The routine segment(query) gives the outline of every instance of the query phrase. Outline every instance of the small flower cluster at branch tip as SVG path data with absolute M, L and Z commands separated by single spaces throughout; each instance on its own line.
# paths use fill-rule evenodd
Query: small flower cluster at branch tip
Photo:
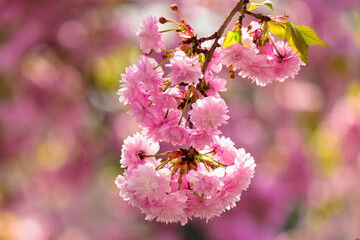
M 258 85 L 264 86 L 275 81 L 281 82 L 290 77 L 294 77 L 299 71 L 304 59 L 302 53 L 292 47 L 293 39 L 287 43 L 281 39 L 281 34 L 287 34 L 287 40 L 293 36 L 288 31 L 296 31 L 302 27 L 290 23 L 286 16 L 273 18 L 250 12 L 251 6 L 246 10 L 248 1 L 241 0 L 230 13 L 218 31 L 211 35 L 199 38 L 180 12 L 176 5 L 171 5 L 170 9 L 178 13 L 181 23 L 160 17 L 148 16 L 136 32 L 140 42 L 140 47 L 145 55 L 140 56 L 135 64 L 126 68 L 125 73 L 121 75 L 120 99 L 129 109 L 129 113 L 139 124 L 142 130 L 124 141 L 120 163 L 125 170 L 123 175 L 119 175 L 115 182 L 122 198 L 145 213 L 148 220 L 154 219 L 165 223 L 180 222 L 185 225 L 188 220 L 197 217 L 208 220 L 235 206 L 241 195 L 242 191 L 247 189 L 254 174 L 255 163 L 253 158 L 243 149 L 237 149 L 231 140 L 222 136 L 219 127 L 227 123 L 229 118 L 227 105 L 218 92 L 226 91 L 226 80 L 216 76 L 225 66 L 230 72 L 230 80 L 235 77 L 236 72 L 242 77 L 249 78 Z M 167 49 L 161 35 L 166 32 L 175 32 L 180 40 L 176 49 Z M 232 31 L 227 32 L 225 38 L 222 36 L 227 25 L 237 12 L 241 14 Z M 172 151 L 158 153 L 162 141 L 178 147 Z M 242 21 L 246 14 L 259 19 L 244 27 Z M 175 28 L 159 31 L 158 24 L 174 24 Z M 149 55 L 163 52 L 160 63 Z M 278 40 L 272 34 L 277 27 L 276 35 Z M 264 6 L 270 7 L 268 0 Z

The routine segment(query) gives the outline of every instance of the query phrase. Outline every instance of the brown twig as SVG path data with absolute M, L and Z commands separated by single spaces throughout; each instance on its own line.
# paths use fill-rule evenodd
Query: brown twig
M 217 47 L 219 46 L 218 41 L 222 36 L 227 26 L 236 13 L 242 10 L 245 4 L 245 7 L 248 2 L 249 4 L 249 0 L 239 0 L 239 1 L 231 11 L 226 18 L 218 30 L 212 35 L 215 36 L 214 41 L 209 51 L 206 55 L 206 57 L 204 63 L 202 67 L 202 73 L 205 74 L 207 68 L 212 58 L 214 52 Z
M 271 20 L 271 18 L 267 16 L 261 14 L 250 12 L 252 11 L 245 10 L 245 14 L 252 16 L 260 20 L 267 22 Z

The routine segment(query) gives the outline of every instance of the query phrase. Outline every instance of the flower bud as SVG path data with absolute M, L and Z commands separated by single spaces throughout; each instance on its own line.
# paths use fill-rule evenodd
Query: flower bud
M 255 32 L 255 37 L 257 38 L 261 38 L 262 34 L 263 36 L 263 31 L 260 29 L 256 29 Z
M 160 25 L 161 24 L 165 24 L 167 21 L 167 19 L 163 17 L 160 17 L 159 20 Z
M 174 11 L 178 11 L 178 8 L 176 4 L 171 4 L 170 9 Z

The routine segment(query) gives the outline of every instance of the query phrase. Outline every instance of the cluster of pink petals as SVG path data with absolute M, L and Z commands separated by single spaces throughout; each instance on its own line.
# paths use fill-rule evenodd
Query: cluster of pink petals
M 189 113 L 191 122 L 193 122 L 195 127 L 198 127 L 207 131 L 211 131 L 211 129 L 216 128 L 221 125 L 225 123 L 230 118 L 227 114 L 228 110 L 225 102 L 222 98 L 212 97 L 208 97 L 206 98 L 200 99 L 194 104 L 192 109 Z
M 255 163 L 253 158 L 243 149 L 237 149 L 231 140 L 222 136 L 219 128 L 229 120 L 227 104 L 218 93 L 226 91 L 226 81 L 213 74 L 221 71 L 223 65 L 229 68 L 232 74 L 236 71 L 241 77 L 249 78 L 258 85 L 264 86 L 275 81 L 281 82 L 289 77 L 293 78 L 298 73 L 303 62 L 293 49 L 283 41 L 268 41 L 263 45 L 258 43 L 263 34 L 258 23 L 251 23 L 251 27 L 241 29 L 243 44 L 236 43 L 226 48 L 217 48 L 206 70 L 202 71 L 200 61 L 204 56 L 195 53 L 200 51 L 191 51 L 189 41 L 195 37 L 189 25 L 185 26 L 190 31 L 178 32 L 183 41 L 177 49 L 167 51 L 163 58 L 169 59 L 160 64 L 153 58 L 141 55 L 135 64 L 126 68 L 125 73 L 121 75 L 121 88 L 118 92 L 120 99 L 128 108 L 129 112 L 140 125 L 142 132 L 128 137 L 124 142 L 120 163 L 125 170 L 123 175 L 119 175 L 115 182 L 120 191 L 120 196 L 132 205 L 137 207 L 146 215 L 146 219 L 167 223 L 178 222 L 185 225 L 189 219 L 199 218 L 208 220 L 235 206 L 243 191 L 247 189 L 254 174 Z M 158 31 L 157 18 L 149 16 L 137 32 L 140 40 L 140 47 L 146 55 L 161 51 L 165 46 Z M 177 147 L 176 150 L 158 154 L 160 142 L 165 142 Z M 213 40 L 196 43 L 200 50 L 209 50 Z M 222 44 L 223 38 L 218 42 Z
M 153 50 L 158 53 L 160 53 L 162 49 L 165 49 L 165 44 L 158 30 L 158 18 L 153 16 L 149 16 L 143 21 L 143 25 L 139 27 L 135 34 L 139 37 L 140 43 L 140 47 L 146 55 L 147 54 L 148 54 Z
M 178 173 L 172 176 L 171 172 L 169 169 L 170 164 L 159 170 L 156 169 L 160 162 L 148 158 L 136 159 L 136 166 L 131 171 L 126 170 L 124 174 L 118 176 L 115 182 L 120 191 L 120 196 L 132 205 L 140 208 L 142 212 L 146 214 L 146 219 L 150 220 L 155 219 L 163 223 L 181 222 L 182 225 L 186 224 L 188 220 L 194 217 L 204 218 L 208 220 L 215 216 L 219 216 L 222 212 L 235 206 L 237 201 L 239 201 L 242 191 L 248 188 L 250 181 L 253 176 L 255 166 L 254 159 L 242 149 L 237 149 L 233 147 L 233 143 L 228 139 L 217 137 L 217 144 L 221 149 L 206 146 L 206 150 L 213 149 L 211 155 L 216 156 L 217 162 L 209 169 L 199 162 L 197 170 L 191 170 L 182 176 L 182 183 L 179 184 Z M 126 140 L 124 145 L 122 162 L 134 162 L 133 156 L 141 154 L 145 151 L 150 152 L 156 150 L 154 146 L 145 144 L 142 148 L 131 147 L 139 134 L 135 134 L 135 137 L 131 137 Z M 199 154 L 203 159 L 210 159 L 210 156 L 206 154 Z M 224 152 L 228 152 L 224 161 L 221 156 L 225 156 Z
M 221 62 L 228 67 L 232 66 L 234 70 L 237 70 L 239 75 L 244 78 L 251 78 L 258 86 L 265 86 L 275 81 L 282 82 L 289 77 L 293 78 L 299 71 L 301 65 L 305 65 L 297 54 L 288 44 L 283 41 L 278 41 L 275 43 L 275 47 L 270 43 L 265 44 L 262 48 L 253 43 L 252 38 L 247 32 L 246 28 L 242 28 L 242 34 L 244 43 L 243 45 L 236 43 L 227 48 L 221 50 L 220 57 L 221 55 Z M 255 32 L 259 28 L 259 24 L 253 22 L 251 23 L 253 32 Z M 278 51 L 281 55 L 281 58 L 278 53 Z
M 170 60 L 170 64 L 165 65 L 171 69 L 170 75 L 170 80 L 173 84 L 188 83 L 193 83 L 194 85 L 198 84 L 200 78 L 202 77 L 201 68 L 198 60 L 197 57 L 191 58 L 187 57 L 184 52 L 180 51 L 177 51 L 174 55 L 174 57 Z
M 200 65 L 197 58 L 190 58 L 181 51 L 176 51 L 173 58 L 169 64 L 165 66 L 169 75 L 164 77 L 164 70 L 159 66 L 155 59 L 144 56 L 140 56 L 139 60 L 132 66 L 126 68 L 125 74 L 122 74 L 121 85 L 121 89 L 117 92 L 120 96 L 120 101 L 130 108 L 129 112 L 145 131 L 147 136 L 155 141 L 160 142 L 164 141 L 173 144 L 171 145 L 202 147 L 211 143 L 216 135 L 222 133 L 218 129 L 221 125 L 226 124 L 226 120 L 229 118 L 226 103 L 217 92 L 226 90 L 225 86 L 226 81 L 217 77 L 205 75 L 206 92 L 210 96 L 204 97 L 195 89 L 190 93 L 190 86 L 194 86 L 202 76 Z M 200 97 L 192 106 L 193 109 L 187 113 L 178 107 L 181 103 L 185 104 L 186 94 L 198 94 Z M 193 123 L 192 129 L 186 123 L 187 118 L 184 114 L 188 115 Z M 180 84 L 188 83 L 187 87 L 181 87 Z

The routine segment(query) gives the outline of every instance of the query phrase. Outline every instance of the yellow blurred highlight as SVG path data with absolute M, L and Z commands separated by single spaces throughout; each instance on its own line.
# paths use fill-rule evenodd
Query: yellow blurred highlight
M 119 80 L 121 77 L 121 73 L 123 73 L 126 66 L 130 65 L 135 62 L 138 57 L 141 54 L 138 49 L 139 48 L 129 44 L 127 45 L 123 45 L 118 49 L 113 51 L 109 54 L 96 59 L 95 62 L 91 63 L 93 66 L 92 68 L 94 72 L 94 78 L 96 86 L 102 88 L 109 89 L 113 90 L 115 86 L 115 90 L 119 85 Z
M 360 114 L 360 79 L 355 79 L 350 85 L 348 89 L 348 91 L 346 95 L 347 99 L 352 107 L 353 107 L 356 112 Z
M 56 171 L 60 169 L 65 165 L 66 161 L 67 161 L 68 155 L 67 149 L 62 142 L 56 139 L 49 139 L 41 144 L 38 149 L 37 154 L 37 162 L 40 169 L 48 171 Z
M 319 163 L 319 168 L 328 176 L 334 173 L 337 168 L 341 167 L 342 162 L 340 152 L 340 143 L 335 134 L 327 129 L 319 128 L 315 133 L 313 140 L 315 149 L 318 157 Z
M 27 78 L 37 85 L 45 85 L 53 82 L 56 80 L 52 77 L 48 77 L 54 75 L 58 70 L 58 66 L 60 62 L 57 55 L 52 50 L 46 49 L 42 51 L 39 50 L 43 47 L 39 46 L 37 47 L 40 49 L 36 49 L 32 52 L 26 56 L 21 66 L 21 72 L 23 76 Z
M 93 239 L 89 237 L 83 232 L 79 229 L 77 228 L 68 228 L 59 236 L 58 240 L 90 240 Z
M 307 221 L 314 223 L 318 225 L 326 224 L 334 215 L 340 212 L 343 208 L 343 201 L 340 199 L 332 198 L 332 199 L 325 203 L 321 206 L 317 208 L 311 210 L 308 216 L 309 220 Z
M 0 239 L 9 240 L 14 239 L 14 234 L 11 230 L 14 228 L 12 227 L 16 222 L 16 216 L 10 212 L 6 212 L 8 211 L 4 212 L 0 212 Z

